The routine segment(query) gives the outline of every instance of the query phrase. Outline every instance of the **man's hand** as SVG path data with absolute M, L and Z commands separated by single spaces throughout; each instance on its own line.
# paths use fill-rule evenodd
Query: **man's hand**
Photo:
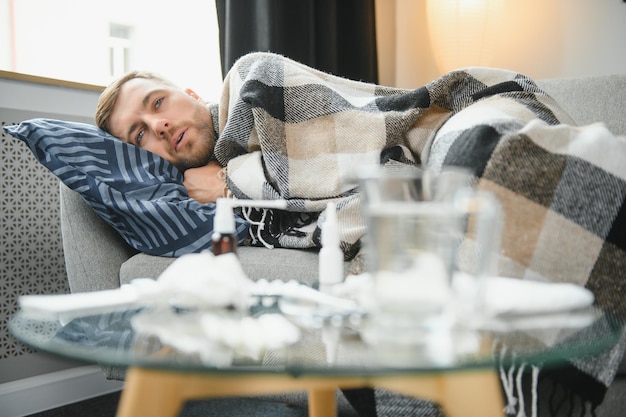
M 192 168 L 185 170 L 183 185 L 185 186 L 190 197 L 201 203 L 215 203 L 217 198 L 225 196 L 225 182 L 219 174 L 222 168 L 217 162 L 213 161 L 207 165 L 197 168 Z

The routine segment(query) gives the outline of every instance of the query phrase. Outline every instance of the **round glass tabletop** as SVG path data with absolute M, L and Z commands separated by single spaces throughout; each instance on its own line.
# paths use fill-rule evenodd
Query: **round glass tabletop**
M 599 353 L 614 346 L 623 332 L 623 324 L 611 316 L 593 308 L 560 313 L 502 317 L 473 328 L 466 326 L 445 326 L 422 329 L 379 329 L 365 317 L 313 317 L 294 312 L 292 316 L 275 307 L 259 308 L 245 316 L 226 310 L 201 311 L 134 309 L 82 316 L 56 317 L 19 313 L 12 318 L 9 324 L 11 333 L 21 341 L 37 349 L 70 358 L 109 365 L 134 366 L 220 373 L 255 372 L 262 373 L 360 375 L 437 372 L 492 367 L 520 361 L 548 366 Z

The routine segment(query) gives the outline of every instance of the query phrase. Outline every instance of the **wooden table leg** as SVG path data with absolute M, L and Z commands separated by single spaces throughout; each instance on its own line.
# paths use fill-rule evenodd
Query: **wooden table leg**
M 442 400 L 441 401 L 447 416 L 451 417 L 466 416 L 489 417 L 504 417 L 504 402 L 499 380 L 497 374 L 493 371 L 469 371 L 455 374 L 454 377 L 444 377 Z
M 160 373 L 164 376 L 162 379 L 158 374 L 138 368 L 130 368 L 127 372 L 125 382 L 117 412 L 116 417 L 176 417 L 181 411 L 184 403 L 184 399 L 181 392 L 182 384 L 175 379 L 165 377 L 166 373 Z
M 308 411 L 309 417 L 337 417 L 337 392 L 336 388 L 330 388 L 324 389 L 322 388 L 308 389 Z
M 447 417 L 504 417 L 504 403 L 497 373 L 493 370 L 468 370 L 455 372 L 416 376 L 408 375 L 400 375 L 385 377 L 377 377 L 373 379 L 372 385 L 395 392 L 419 398 L 429 399 L 441 405 Z

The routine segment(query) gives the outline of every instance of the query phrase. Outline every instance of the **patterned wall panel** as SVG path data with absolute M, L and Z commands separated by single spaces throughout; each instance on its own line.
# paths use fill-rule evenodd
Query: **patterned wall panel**
M 8 320 L 17 310 L 17 299 L 21 294 L 49 294 L 69 292 L 65 271 L 59 217 L 59 204 L 58 181 L 50 172 L 37 162 L 25 144 L 1 131 L 0 146 L 0 360 L 28 353 L 32 350 L 10 336 L 7 326 Z M 30 117 L 50 117 L 45 115 L 0 108 L 0 120 L 2 125 L 13 124 Z

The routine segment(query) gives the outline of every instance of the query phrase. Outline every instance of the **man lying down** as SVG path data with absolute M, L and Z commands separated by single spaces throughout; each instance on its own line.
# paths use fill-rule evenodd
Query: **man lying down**
M 289 209 L 251 213 L 249 219 L 237 218 L 237 235 L 251 244 L 291 248 L 320 248 L 319 222 L 329 201 L 336 202 L 342 248 L 346 259 L 358 263 L 359 241 L 365 232 L 354 175 L 360 166 L 373 163 L 388 166 L 426 166 L 436 171 L 447 165 L 468 167 L 474 175 L 477 188 L 494 193 L 502 204 L 505 220 L 499 262 L 500 275 L 584 285 L 594 293 L 597 304 L 623 318 L 626 311 L 622 283 L 626 275 L 626 171 L 623 167 L 626 139 L 614 136 L 601 125 L 575 127 L 569 116 L 528 77 L 500 69 L 476 68 L 451 72 L 415 90 L 385 87 L 335 77 L 274 54 L 254 53 L 242 57 L 227 74 L 219 104 L 206 104 L 191 90 L 181 90 L 168 81 L 147 73 L 129 73 L 110 85 L 101 95 L 96 116 L 97 125 L 113 137 L 92 126 L 40 119 L 3 128 L 26 142 L 38 159 L 100 214 L 135 249 L 155 255 L 176 256 L 209 248 L 214 205 L 210 204 L 226 194 L 248 199 L 286 199 Z M 563 373 L 540 372 L 540 391 L 544 376 L 556 378 L 564 386 L 577 387 L 578 406 L 593 412 L 613 378 L 624 349 L 618 347 L 598 360 L 581 363 Z M 376 406 L 383 401 L 376 390 Z M 574 415 L 567 401 L 561 404 Z
M 354 258 L 364 231 L 353 176 L 360 165 L 376 163 L 387 165 L 424 165 L 436 170 L 448 165 L 468 167 L 476 178 L 477 188 L 494 192 L 503 207 L 506 220 L 501 250 L 500 273 L 507 276 L 579 283 L 593 290 L 599 304 L 621 313 L 624 307 L 615 285 L 626 273 L 626 231 L 623 226 L 624 170 L 618 167 L 626 150 L 623 138 L 615 138 L 601 126 L 574 127 L 571 118 L 528 77 L 504 70 L 479 68 L 451 72 L 420 88 L 409 90 L 373 85 L 332 76 L 277 55 L 256 52 L 240 59 L 227 75 L 219 105 L 205 103 L 190 89 L 182 90 L 163 79 L 147 73 L 132 72 L 111 84 L 101 96 L 96 115 L 97 126 L 124 141 L 159 155 L 181 170 L 189 197 L 205 204 L 227 194 L 252 199 L 287 199 L 288 211 L 275 212 L 256 223 L 256 243 L 293 248 L 320 247 L 318 218 L 330 200 L 337 203 L 342 245 L 346 259 Z M 594 382 L 608 385 L 612 376 Z

